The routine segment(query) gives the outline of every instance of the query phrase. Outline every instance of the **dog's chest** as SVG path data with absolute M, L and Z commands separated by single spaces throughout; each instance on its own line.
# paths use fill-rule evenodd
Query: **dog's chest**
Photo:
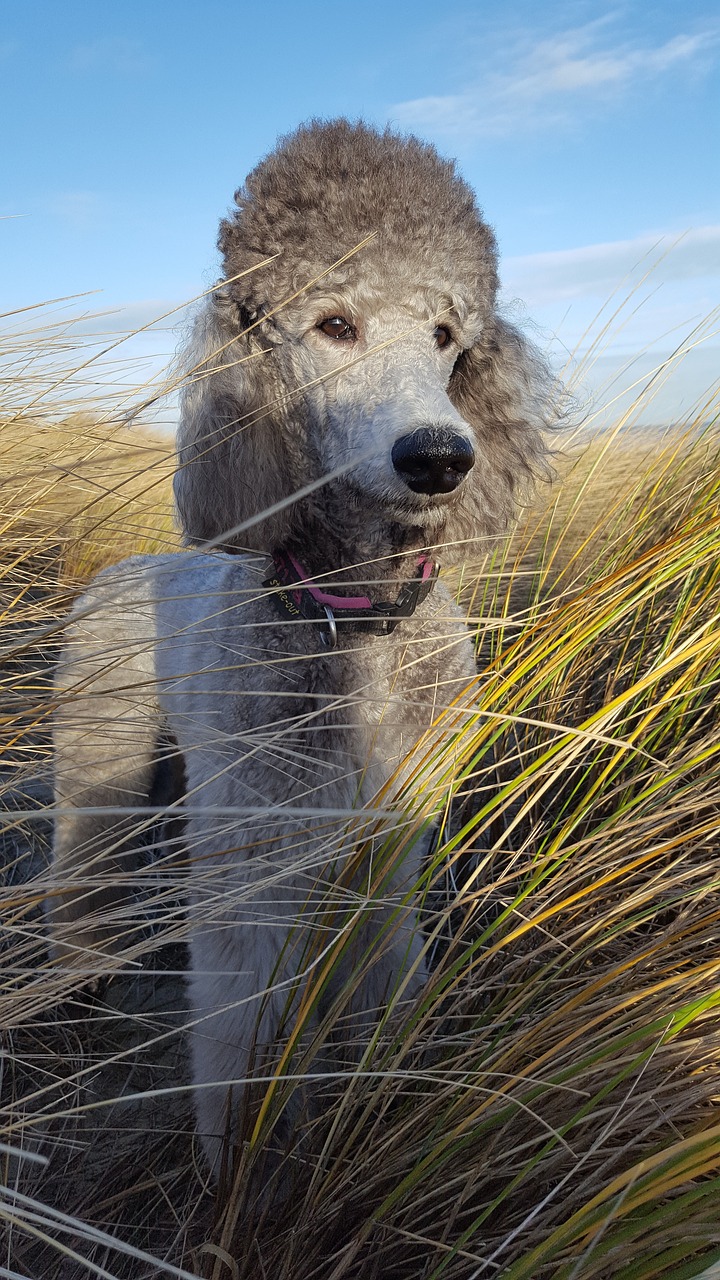
M 309 660 L 301 671 L 294 699 L 288 699 L 283 714 L 292 715 L 294 702 L 294 721 L 309 743 L 323 743 L 328 754 L 334 756 L 340 768 L 343 760 L 350 766 L 374 775 L 379 785 L 393 771 L 412 748 L 426 726 L 427 712 L 407 690 L 402 665 L 390 645 L 376 644 L 366 649 L 332 653 Z

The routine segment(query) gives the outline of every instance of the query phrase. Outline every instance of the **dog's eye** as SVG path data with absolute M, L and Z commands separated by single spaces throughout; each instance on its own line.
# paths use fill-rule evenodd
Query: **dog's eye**
M 452 335 L 449 329 L 445 326 L 437 326 L 434 331 L 434 336 L 438 347 L 443 348 L 450 344 L 452 340 Z
M 317 324 L 317 328 L 330 337 L 337 340 L 350 341 L 356 339 L 356 332 L 354 327 L 345 318 L 338 316 L 327 318 Z

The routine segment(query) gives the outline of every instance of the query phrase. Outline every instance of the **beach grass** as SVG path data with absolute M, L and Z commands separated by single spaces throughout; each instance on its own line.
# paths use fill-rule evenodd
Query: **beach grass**
M 342 1028 L 347 992 L 334 1001 L 320 1033 L 310 1030 L 315 1012 L 363 918 L 354 903 L 339 941 L 312 966 L 295 1031 L 247 1116 L 239 1159 L 213 1189 L 194 1141 L 184 1037 L 182 875 L 166 876 L 165 948 L 149 934 L 108 987 L 92 995 L 47 961 L 40 904 L 53 885 L 48 869 L 51 672 L 68 603 L 94 571 L 131 553 L 180 548 L 171 508 L 171 438 L 147 426 L 114 417 L 112 402 L 67 407 L 45 377 L 42 359 L 30 394 L 16 383 L 0 418 L 4 703 L 0 790 L 3 802 L 4 940 L 0 1017 L 3 1034 L 0 1221 L 5 1231 L 0 1274 L 56 1280 L 186 1275 L 218 1280 L 546 1280 L 680 1280 L 720 1275 L 720 868 L 720 736 L 716 706 L 720 667 L 720 442 L 710 402 L 664 431 L 637 428 L 627 416 L 602 432 L 555 440 L 557 481 L 544 487 L 513 533 L 453 580 L 477 639 L 479 664 L 472 716 L 448 712 L 443 751 L 421 752 L 403 797 L 408 821 L 377 854 L 371 897 L 382 897 L 384 878 L 430 821 L 439 823 L 440 837 L 415 893 L 424 901 L 429 982 L 409 1010 L 400 987 L 358 1063 L 333 1076 L 321 1072 L 321 1038 Z M 304 1121 L 313 1158 L 288 1154 L 293 1190 L 278 1213 L 253 1198 L 284 1107 L 311 1079 L 323 1091 L 324 1106 Z

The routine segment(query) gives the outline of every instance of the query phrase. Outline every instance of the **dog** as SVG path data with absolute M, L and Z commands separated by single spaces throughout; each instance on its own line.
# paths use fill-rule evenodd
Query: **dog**
M 189 900 L 191 1047 L 198 1129 L 213 1170 L 241 1133 L 240 1104 L 254 1079 L 285 1071 L 314 1043 L 324 1070 L 362 1054 L 383 1011 L 416 997 L 426 979 L 426 943 L 414 898 L 427 854 L 429 821 L 411 816 L 423 765 L 471 709 L 475 663 L 472 636 L 438 569 L 480 552 L 506 531 L 545 464 L 544 430 L 556 416 L 552 379 L 537 352 L 499 313 L 496 240 L 454 165 L 416 139 L 342 120 L 304 125 L 255 168 L 219 230 L 224 274 L 197 316 L 185 356 L 175 496 L 188 551 L 131 559 L 99 575 L 72 610 L 57 678 L 55 880 L 48 914 L 55 960 L 86 974 L 114 966 L 137 943 L 140 909 L 133 895 L 133 857 L 162 743 L 179 760 Z M 282 1110 L 288 1132 L 297 1118 L 291 1099 Z

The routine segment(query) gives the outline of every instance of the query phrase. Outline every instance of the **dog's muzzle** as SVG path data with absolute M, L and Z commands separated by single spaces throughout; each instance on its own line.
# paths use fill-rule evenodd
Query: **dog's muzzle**
M 393 447 L 391 458 L 396 472 L 412 491 L 429 495 L 451 492 L 458 487 L 474 465 L 475 457 L 472 445 L 462 436 L 443 428 L 420 428 L 398 439 Z

